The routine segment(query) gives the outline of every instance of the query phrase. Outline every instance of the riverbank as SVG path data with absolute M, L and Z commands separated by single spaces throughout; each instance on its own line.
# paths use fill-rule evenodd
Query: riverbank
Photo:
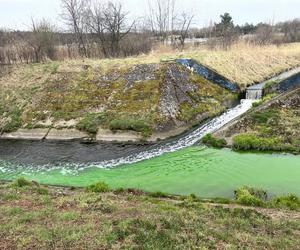
M 218 114 L 235 105 L 239 97 L 233 93 L 173 62 L 164 63 L 162 59 L 167 58 L 193 58 L 237 84 L 242 89 L 257 82 L 297 66 L 299 62 L 300 48 L 299 44 L 290 44 L 278 47 L 268 46 L 257 48 L 236 47 L 229 51 L 188 51 L 172 55 L 155 53 L 135 58 L 130 58 L 111 60 L 95 60 L 52 62 L 43 64 L 19 65 L 11 68 L 4 74 L 0 76 L 0 132 L 3 138 L 19 139 L 23 136 L 30 139 L 45 138 L 56 139 L 60 138 L 68 140 L 81 138 L 102 141 L 134 141 L 147 140 L 151 142 L 164 139 L 181 133 L 186 129 Z M 34 133 L 27 131 L 34 129 Z M 243 64 L 240 60 L 246 60 Z
M 223 88 L 199 75 L 195 75 L 187 68 L 174 62 L 153 64 L 143 64 L 131 66 L 125 65 L 114 68 L 107 72 L 97 66 L 83 65 L 74 73 L 70 67 L 66 73 L 64 66 L 54 63 L 33 65 L 13 69 L 12 73 L 1 78 L 3 91 L 0 96 L 1 107 L 0 114 L 0 132 L 3 138 L 9 138 L 18 139 L 22 137 L 32 139 L 72 139 L 89 138 L 99 141 L 135 141 L 146 140 L 153 141 L 176 135 L 208 118 L 213 117 L 231 107 L 237 102 L 237 94 Z M 20 86 L 20 82 L 24 79 L 28 78 L 24 86 Z M 12 74 L 17 79 L 11 79 Z
M 92 145 L 78 145 L 52 144 L 48 146 L 38 144 L 24 145 L 5 145 L 1 148 L 0 180 L 14 180 L 22 175 L 30 179 L 45 184 L 84 187 L 102 180 L 113 188 L 136 188 L 151 192 L 162 191 L 170 194 L 187 195 L 193 193 L 199 197 L 208 198 L 220 197 L 227 198 L 232 198 L 234 190 L 238 187 L 245 185 L 263 188 L 269 191 L 271 195 L 283 195 L 291 193 L 300 196 L 300 179 L 299 156 L 283 154 L 239 153 L 225 149 L 221 150 L 199 147 L 191 147 L 148 160 L 143 161 L 132 164 L 125 164 L 133 158 L 121 157 L 125 153 L 136 156 L 145 156 L 144 152 L 150 150 L 149 146 L 142 146 L 138 148 L 122 147 L 97 148 Z M 114 155 L 122 158 L 109 160 Z M 97 159 L 105 160 L 97 163 Z M 104 167 L 117 166 L 110 169 Z M 18 154 L 18 160 L 14 156 Z
M 0 245 L 6 249 L 79 249 L 85 248 L 98 249 L 130 248 L 131 247 L 153 249 L 187 249 L 195 245 L 205 248 L 211 248 L 217 246 L 221 249 L 225 249 L 229 247 L 258 249 L 262 248 L 283 249 L 297 249 L 300 243 L 299 238 L 299 213 L 283 209 L 252 208 L 234 204 L 213 203 L 199 200 L 196 196 L 174 197 L 159 193 L 147 194 L 142 191 L 133 189 L 110 192 L 97 193 L 76 189 L 47 187 L 22 181 L 15 184 L 0 184 L 0 232 L 2 236 L 0 240 Z
M 283 152 L 300 153 L 300 141 L 299 126 L 300 116 L 299 112 L 300 104 L 300 88 L 298 87 L 297 89 L 287 92 L 261 103 L 238 119 L 231 122 L 213 134 L 218 138 L 222 138 L 226 140 L 228 145 L 238 150 L 278 151 Z

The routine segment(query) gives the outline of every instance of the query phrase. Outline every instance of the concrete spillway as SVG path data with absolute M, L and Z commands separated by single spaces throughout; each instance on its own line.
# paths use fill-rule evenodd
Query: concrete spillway
M 261 83 L 252 86 L 247 88 L 246 93 L 246 99 L 255 99 L 253 100 L 261 99 L 265 93 L 264 92 L 265 86 L 269 83 L 276 82 L 274 83 L 278 82 L 278 84 L 275 84 L 277 87 L 276 91 L 283 92 L 287 91 L 299 85 L 300 85 L 300 67 L 291 70 L 283 73 L 279 75 Z
M 203 65 L 192 59 L 177 59 L 176 62 L 190 69 L 191 71 L 196 73 L 208 80 L 216 84 L 233 92 L 239 92 L 240 90 L 238 85 L 230 81 L 230 80 L 219 74 L 213 70 Z

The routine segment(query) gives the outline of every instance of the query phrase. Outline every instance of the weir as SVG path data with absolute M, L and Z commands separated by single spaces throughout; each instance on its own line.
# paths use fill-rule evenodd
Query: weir
M 247 88 L 246 93 L 246 99 L 255 100 L 261 99 L 263 96 L 263 91 L 264 85 L 260 84 L 256 85 L 255 85 L 251 87 Z

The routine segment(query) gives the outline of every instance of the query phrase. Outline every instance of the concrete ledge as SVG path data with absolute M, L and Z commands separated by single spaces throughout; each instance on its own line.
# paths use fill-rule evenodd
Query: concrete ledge
M 120 131 L 113 133 L 111 130 L 99 129 L 96 139 L 97 141 L 110 142 L 115 142 L 113 141 L 122 142 L 138 142 L 142 140 L 143 138 L 141 134 L 133 131 L 125 131 L 127 132 Z
M 161 132 L 155 133 L 149 138 L 144 138 L 141 133 L 136 132 L 132 131 L 121 131 L 113 132 L 107 129 L 99 129 L 98 133 L 96 138 L 92 138 L 88 133 L 82 132 L 76 129 L 19 129 L 18 131 L 4 134 L 0 136 L 0 140 L 38 140 L 66 141 L 77 140 L 84 140 L 88 139 L 95 140 L 99 142 L 117 142 L 124 143 L 129 142 L 138 143 L 143 141 L 145 142 L 154 143 L 160 140 L 164 140 L 173 137 L 177 136 L 187 131 L 189 128 L 185 126 L 166 132 Z
M 86 139 L 91 137 L 86 133 L 79 131 L 75 129 L 65 129 L 59 130 L 55 129 L 51 129 L 47 136 L 46 135 L 46 140 L 58 140 L 56 141 L 63 140 L 61 141 L 71 140 Z
M 187 131 L 190 128 L 185 126 L 185 127 L 178 128 L 167 132 L 163 132 L 155 133 L 149 138 L 146 140 L 149 142 L 156 142 L 160 140 L 163 140 L 180 135 Z
M 4 139 L 9 140 L 9 139 L 16 140 L 22 140 L 20 139 L 29 140 L 41 140 L 45 138 L 49 131 L 49 129 L 20 129 L 15 132 L 10 133 L 6 133 L 0 136 L 0 139 Z

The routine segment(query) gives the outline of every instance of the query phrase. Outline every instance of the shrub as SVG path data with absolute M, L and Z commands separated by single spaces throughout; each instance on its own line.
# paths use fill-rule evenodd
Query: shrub
M 273 99 L 276 95 L 277 94 L 270 94 L 266 96 L 262 99 L 258 101 L 253 103 L 252 106 L 254 108 L 259 106 L 266 102 L 267 102 Z
M 276 198 L 271 202 L 272 206 L 280 208 L 287 208 L 293 210 L 295 210 L 300 209 L 300 200 L 297 196 L 290 194 L 290 195 L 278 197 Z
M 264 124 L 272 120 L 275 121 L 277 121 L 279 118 L 279 114 L 277 110 L 273 109 L 268 109 L 270 110 L 256 112 L 251 115 L 252 121 L 258 124 Z
M 261 189 L 257 189 L 249 187 L 242 187 L 242 188 L 235 190 L 235 196 L 236 202 L 242 205 L 251 206 L 263 206 L 265 201 L 267 200 L 267 192 Z
M 224 139 L 219 139 L 215 137 L 211 134 L 207 134 L 207 135 L 203 137 L 202 142 L 206 145 L 212 147 L 218 148 L 222 148 L 226 146 L 227 144 L 226 140 Z
M 9 114 L 9 118 L 8 120 L 2 128 L 2 132 L 9 133 L 18 130 L 22 125 L 22 117 L 21 119 L 22 114 L 22 110 L 18 108 L 14 108 Z
M 254 102 L 252 105 L 253 108 L 257 107 L 263 104 L 263 102 L 261 99 L 260 101 Z
M 277 138 L 260 138 L 253 134 L 242 134 L 235 136 L 233 139 L 233 148 L 237 150 L 275 150 L 278 148 L 278 144 L 280 144 L 280 140 Z
M 169 196 L 167 194 L 159 191 L 158 192 L 154 192 L 149 194 L 149 196 L 156 198 L 166 198 Z
M 268 195 L 266 190 L 258 188 L 248 187 L 249 186 L 245 186 L 235 191 L 235 195 L 237 199 L 238 192 L 241 190 L 246 190 L 252 195 L 264 201 L 266 201 L 268 199 Z
M 109 192 L 110 190 L 109 186 L 107 186 L 109 185 L 103 182 L 98 182 L 98 183 L 88 186 L 86 189 L 88 192 L 101 193 Z
M 279 83 L 278 81 L 270 81 L 266 83 L 264 87 L 264 90 L 266 90 L 270 89 L 275 85 Z
M 123 119 L 116 119 L 111 121 L 109 125 L 109 127 L 112 131 L 123 130 L 130 130 L 138 132 L 141 132 L 144 137 L 149 137 L 152 133 L 152 127 L 146 121 L 138 119 L 139 120 L 133 119 L 129 119 L 125 118 Z
M 28 180 L 23 177 L 21 177 L 17 179 L 13 184 L 14 187 L 19 187 L 32 186 L 32 182 Z
M 80 131 L 85 131 L 91 134 L 96 134 L 98 131 L 99 127 L 106 119 L 106 115 L 102 113 L 89 113 L 91 114 L 87 114 L 77 125 L 77 129 L 82 130 Z

